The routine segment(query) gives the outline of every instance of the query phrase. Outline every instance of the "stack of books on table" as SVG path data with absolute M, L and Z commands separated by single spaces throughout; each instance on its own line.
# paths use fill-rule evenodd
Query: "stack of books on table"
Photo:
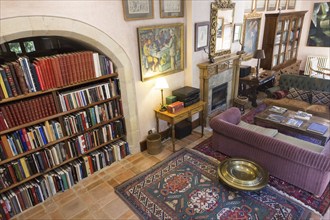
M 296 127 L 300 127 L 303 123 L 303 120 L 293 118 L 289 118 L 287 122 L 285 123 L 288 125 Z
M 285 117 L 281 115 L 273 114 L 269 114 L 267 117 L 267 119 L 272 121 L 280 123 L 284 121 L 286 117 Z
M 323 134 L 328 130 L 328 127 L 325 125 L 318 123 L 312 122 L 314 123 L 312 123 L 308 126 L 307 130 L 313 132 L 320 134 L 324 135 Z
M 282 114 L 287 111 L 287 109 L 282 107 L 274 106 L 272 106 L 269 110 L 269 111 L 277 113 Z
M 297 111 L 295 115 L 293 116 L 296 118 L 304 120 L 310 120 L 310 119 L 312 116 L 312 114 L 305 112 L 301 111 Z

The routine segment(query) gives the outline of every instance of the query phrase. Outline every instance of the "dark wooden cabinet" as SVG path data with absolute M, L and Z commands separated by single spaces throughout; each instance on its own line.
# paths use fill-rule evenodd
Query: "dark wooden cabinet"
M 265 69 L 269 70 L 273 70 L 277 71 L 290 65 L 296 62 L 302 27 L 303 27 L 303 21 L 306 11 L 298 11 L 296 12 L 285 13 L 267 14 L 265 15 L 266 17 L 264 33 L 263 38 L 263 43 L 262 47 L 265 52 L 266 58 L 261 60 L 260 66 Z

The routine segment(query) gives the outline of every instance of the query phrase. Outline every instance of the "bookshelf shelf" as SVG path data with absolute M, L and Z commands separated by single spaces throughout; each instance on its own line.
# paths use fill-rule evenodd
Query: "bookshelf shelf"
M 36 58 L 33 63 L 24 58 L 20 58 L 15 62 L 0 64 L 0 187 L 1 199 L 7 198 L 12 208 L 11 217 L 23 211 L 22 207 L 30 207 L 41 202 L 59 192 L 66 190 L 82 179 L 124 157 L 130 153 L 126 137 L 125 118 L 122 111 L 120 88 L 118 76 L 110 59 L 91 51 L 61 54 L 52 57 Z M 66 66 L 61 66 L 61 69 L 42 69 L 42 62 L 48 59 L 49 62 L 57 62 L 64 57 L 67 61 Z M 89 59 L 80 60 L 79 65 L 70 63 L 83 55 L 87 55 Z M 23 202 L 35 200 L 29 205 L 16 205 Z M 35 69 L 35 73 L 27 71 L 27 66 Z M 6 82 L 12 84 L 3 86 L 5 77 L 9 77 Z M 18 74 L 27 74 L 18 79 Z M 21 72 L 15 72 L 19 66 Z M 25 195 L 25 200 L 18 199 Z M 51 72 L 37 72 L 43 70 Z M 18 191 L 24 194 L 17 195 Z M 11 65 L 16 69 L 7 67 Z M 17 77 L 15 83 L 13 77 Z M 2 207 L 0 205 L 0 216 Z

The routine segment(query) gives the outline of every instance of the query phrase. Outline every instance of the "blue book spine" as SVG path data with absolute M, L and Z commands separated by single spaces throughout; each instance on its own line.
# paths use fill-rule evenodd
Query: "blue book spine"
M 45 145 L 46 143 L 47 145 L 48 141 L 46 137 L 45 133 L 43 129 L 43 127 L 39 126 L 38 129 L 42 138 L 42 139 Z
M 5 90 L 6 88 L 9 97 L 13 97 L 12 91 L 10 87 L 10 85 L 8 81 L 8 79 L 4 70 L 2 69 L 0 69 L 1 75 L 3 79 L 5 86 Z
M 18 131 L 23 148 L 23 151 L 26 152 L 28 151 L 28 147 L 26 143 L 24 135 L 22 131 L 22 129 L 18 130 Z

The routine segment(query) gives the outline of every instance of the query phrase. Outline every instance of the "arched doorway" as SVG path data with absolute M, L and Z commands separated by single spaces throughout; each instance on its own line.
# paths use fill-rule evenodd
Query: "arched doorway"
M 1 32 L 0 44 L 20 38 L 42 36 L 61 36 L 65 37 L 88 44 L 102 52 L 114 62 L 117 68 L 121 84 L 123 109 L 126 120 L 127 138 L 132 154 L 140 151 L 138 146 L 139 132 L 138 126 L 135 87 L 133 78 L 131 61 L 123 49 L 109 36 L 100 30 L 88 24 L 72 19 L 60 17 L 44 16 L 24 16 L 20 17 L 9 18 L 0 20 Z

